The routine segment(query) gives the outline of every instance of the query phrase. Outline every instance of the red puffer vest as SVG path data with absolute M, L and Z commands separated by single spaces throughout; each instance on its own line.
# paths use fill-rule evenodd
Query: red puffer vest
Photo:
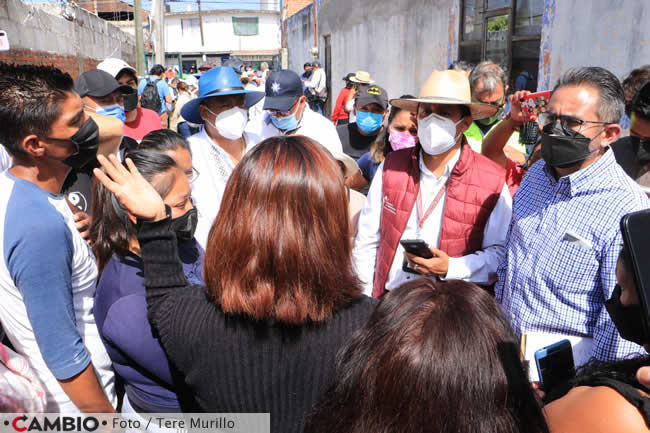
M 444 207 L 439 249 L 446 252 L 450 257 L 461 257 L 472 253 L 482 248 L 483 232 L 488 219 L 499 198 L 505 184 L 505 172 L 503 168 L 487 158 L 472 151 L 464 139 L 461 149 L 461 155 L 450 176 Z M 398 245 L 416 201 L 420 177 L 419 163 L 420 145 L 413 148 L 392 152 L 385 159 L 383 171 L 383 203 L 380 220 L 380 240 L 376 260 L 373 289 L 373 296 L 377 298 L 383 296 L 387 279 Z

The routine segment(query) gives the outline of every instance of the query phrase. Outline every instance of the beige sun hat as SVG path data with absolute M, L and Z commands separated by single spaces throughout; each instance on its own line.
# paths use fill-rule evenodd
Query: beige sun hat
M 350 78 L 350 81 L 355 83 L 366 84 L 373 84 L 375 81 L 371 78 L 370 74 L 366 71 L 358 70 L 360 71 L 356 71 L 354 76 Z
M 356 161 L 348 155 L 342 152 L 339 152 L 332 149 L 331 153 L 334 158 L 335 159 L 343 163 L 345 169 L 344 176 L 346 178 L 350 177 L 356 174 L 360 169 Z
M 396 99 L 391 100 L 390 104 L 403 109 L 413 112 L 417 112 L 419 103 L 459 105 L 464 105 L 468 107 L 474 120 L 486 118 L 492 116 L 497 112 L 498 108 L 489 104 L 472 102 L 469 81 L 467 77 L 461 72 L 453 70 L 444 70 L 442 71 L 434 70 L 423 86 L 418 98 Z

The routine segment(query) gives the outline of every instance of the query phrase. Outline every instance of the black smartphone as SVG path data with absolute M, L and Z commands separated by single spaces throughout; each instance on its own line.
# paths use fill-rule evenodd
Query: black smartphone
M 575 374 L 575 368 L 572 350 L 572 346 L 569 340 L 565 339 L 551 345 L 535 351 L 535 360 L 542 388 L 547 394 L 559 385 L 566 384 Z
M 643 324 L 646 335 L 650 335 L 650 209 L 631 213 L 624 216 L 621 221 L 621 228 L 625 251 L 627 251 L 635 282 L 642 311 L 644 315 L 643 320 Z
M 400 240 L 400 243 L 406 252 L 427 259 L 434 257 L 429 248 L 428 244 L 424 241 L 420 239 L 415 239 L 411 240 Z M 408 264 L 406 257 L 404 257 L 402 269 L 405 272 L 420 275 L 417 271 L 413 270 Z

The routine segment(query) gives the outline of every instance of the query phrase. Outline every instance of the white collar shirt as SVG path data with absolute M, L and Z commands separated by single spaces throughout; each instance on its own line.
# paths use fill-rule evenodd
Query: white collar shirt
M 252 118 L 248 123 L 245 130 L 246 131 L 247 145 L 250 147 L 268 138 L 287 134 L 304 135 L 318 142 L 331 152 L 342 152 L 342 145 L 338 134 L 336 128 L 330 120 L 323 116 L 313 111 L 305 104 L 305 110 L 296 130 L 294 131 L 281 131 L 272 122 L 270 116 L 266 111 L 261 115 Z

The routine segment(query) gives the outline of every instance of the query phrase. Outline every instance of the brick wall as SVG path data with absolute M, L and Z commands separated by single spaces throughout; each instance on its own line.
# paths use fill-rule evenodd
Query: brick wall
M 290 17 L 298 12 L 307 6 L 313 3 L 313 0 L 287 0 L 286 5 L 287 3 L 287 17 Z
M 51 65 L 68 73 L 75 79 L 82 73 L 90 69 L 94 69 L 101 60 L 57 54 L 58 53 L 26 49 L 13 49 L 6 52 L 0 52 L 0 61 L 8 63 L 44 65 Z

